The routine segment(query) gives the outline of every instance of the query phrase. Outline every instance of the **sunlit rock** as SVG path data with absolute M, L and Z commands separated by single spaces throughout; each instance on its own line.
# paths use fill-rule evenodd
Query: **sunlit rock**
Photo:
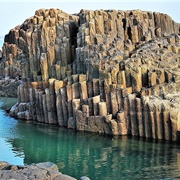
M 179 61 L 180 47 L 179 24 L 173 21 L 168 15 L 160 13 L 136 10 L 131 11 L 101 10 L 92 11 L 86 10 L 81 10 L 77 15 L 70 15 L 58 9 L 41 9 L 36 12 L 34 16 L 28 19 L 21 25 L 11 30 L 5 37 L 5 41 L 2 50 L 2 57 L 0 67 L 0 72 L 2 77 L 16 78 L 20 77 L 23 82 L 18 88 L 18 94 L 19 104 L 11 108 L 10 114 L 20 119 L 34 120 L 43 123 L 59 125 L 78 130 L 117 135 L 127 135 L 138 136 L 148 138 L 178 141 L 180 128 L 179 124 L 180 120 L 179 114 L 180 84 Z M 7 79 L 1 79 L 0 84 L 6 83 Z

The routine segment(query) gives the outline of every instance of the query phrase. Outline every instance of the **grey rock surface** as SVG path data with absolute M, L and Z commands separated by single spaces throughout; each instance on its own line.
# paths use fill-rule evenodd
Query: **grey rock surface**
M 28 166 L 24 166 L 12 165 L 6 162 L 0 162 L 0 179 L 3 180 L 76 180 L 76 179 L 70 176 L 63 174 L 60 172 L 59 171 L 57 165 L 51 162 L 46 162 L 35 164 Z

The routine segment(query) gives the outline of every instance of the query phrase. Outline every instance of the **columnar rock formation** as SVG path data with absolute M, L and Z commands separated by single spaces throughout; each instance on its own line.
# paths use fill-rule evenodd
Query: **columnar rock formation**
M 46 10 L 42 9 L 37 11 L 34 16 L 28 19 L 21 25 L 13 29 L 6 35 L 0 69 L 1 74 L 12 78 L 21 77 L 24 83 L 18 87 L 18 96 L 19 102 L 11 110 L 10 114 L 20 119 L 24 119 L 62 126 L 79 130 L 118 135 L 130 135 L 156 139 L 172 140 L 175 141 L 179 140 L 180 124 L 180 115 L 179 111 L 180 107 L 180 75 L 179 71 L 180 63 L 180 35 L 179 37 L 180 28 L 179 24 L 175 23 L 168 15 L 137 10 L 130 11 L 102 10 L 93 11 L 81 10 L 79 14 L 73 15 L 69 15 L 61 10 L 55 9 Z

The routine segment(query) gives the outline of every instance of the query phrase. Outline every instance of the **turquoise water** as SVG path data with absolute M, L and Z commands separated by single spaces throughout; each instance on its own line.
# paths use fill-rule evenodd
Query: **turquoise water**
M 180 145 L 160 142 L 154 142 L 125 137 L 117 138 L 102 136 L 96 134 L 76 132 L 61 128 L 45 126 L 31 123 L 27 123 L 10 118 L 3 110 L 0 110 L 0 160 L 8 161 L 8 162 L 21 165 L 24 164 L 28 164 L 49 161 L 53 162 L 57 164 L 61 172 L 76 177 L 78 180 L 81 176 L 85 175 L 91 178 L 91 180 L 130 180 L 135 179 L 139 180 L 144 179 L 165 179 L 167 180 L 180 178 Z

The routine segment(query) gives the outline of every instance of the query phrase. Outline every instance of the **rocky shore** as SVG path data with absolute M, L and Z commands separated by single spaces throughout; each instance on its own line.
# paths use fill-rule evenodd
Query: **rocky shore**
M 48 162 L 40 163 L 27 166 L 24 166 L 12 165 L 6 162 L 1 162 L 0 160 L 0 179 L 3 180 L 76 180 L 76 179 L 70 176 L 63 174 L 60 172 L 59 171 L 57 165 L 53 164 L 55 163 Z M 79 179 L 81 180 L 91 180 L 87 177 L 84 176 Z
M 78 14 L 70 15 L 58 9 L 41 9 L 36 11 L 34 16 L 28 19 L 22 24 L 10 30 L 9 34 L 6 35 L 4 45 L 2 49 L 2 57 L 0 65 L 0 73 L 6 77 L 14 78 L 21 77 L 22 82 L 18 88 L 18 103 L 10 110 L 10 115 L 20 119 L 36 121 L 41 123 L 54 124 L 78 130 L 117 135 L 129 135 L 141 137 L 174 141 L 180 141 L 180 72 L 180 25 L 172 20 L 168 15 L 160 13 L 136 10 L 131 11 L 111 10 L 98 10 L 94 11 L 86 10 L 81 10 Z

